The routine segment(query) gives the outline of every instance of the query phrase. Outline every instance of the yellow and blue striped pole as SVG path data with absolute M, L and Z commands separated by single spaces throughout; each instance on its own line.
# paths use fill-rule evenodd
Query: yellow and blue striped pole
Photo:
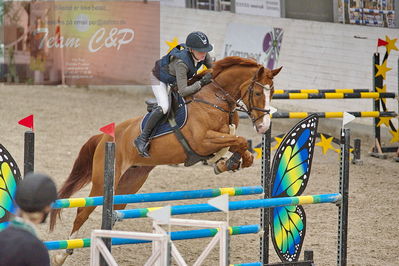
M 207 198 L 216 197 L 225 194 L 232 196 L 259 194 L 263 194 L 263 188 L 260 186 L 249 186 L 245 187 L 231 187 L 210 189 L 183 191 L 152 193 L 133 194 L 121 195 L 114 195 L 114 205 L 121 204 L 148 202 L 166 201 L 190 199 Z M 98 197 L 74 198 L 60 199 L 55 202 L 52 207 L 55 208 L 70 208 L 77 207 L 100 206 L 103 204 L 103 196 Z
M 273 198 L 261 199 L 238 201 L 229 201 L 229 210 L 232 211 L 248 209 L 267 208 L 286 206 L 310 204 L 329 203 L 335 203 L 340 201 L 342 197 L 340 193 L 326 194 L 303 196 Z M 171 206 L 171 215 L 178 215 L 198 213 L 219 212 L 220 210 L 206 203 L 204 204 L 183 205 Z M 151 208 L 144 208 L 125 210 L 121 210 L 115 211 L 118 219 L 126 219 L 147 217 L 148 212 L 161 208 L 162 207 L 153 207 Z
M 83 239 L 60 240 L 54 241 L 45 241 L 44 243 L 48 250 L 67 249 L 72 249 L 90 247 L 91 243 L 89 238 L 85 238 Z M 215 236 L 219 229 L 213 228 L 208 229 L 201 229 L 195 230 L 177 231 L 171 233 L 171 240 L 181 240 L 201 238 L 211 237 Z M 260 229 L 259 225 L 255 224 L 251 225 L 233 226 L 229 227 L 229 234 L 232 235 L 249 234 L 253 234 L 258 233 Z M 138 244 L 143 243 L 149 243 L 152 241 L 130 239 L 116 238 L 112 238 L 112 245 Z

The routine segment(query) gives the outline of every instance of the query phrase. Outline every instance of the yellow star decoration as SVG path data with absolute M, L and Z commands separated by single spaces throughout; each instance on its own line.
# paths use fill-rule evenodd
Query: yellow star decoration
M 388 132 L 390 132 L 392 136 L 392 140 L 391 138 L 390 143 L 399 142 L 399 129 L 396 131 L 391 130 Z
M 398 51 L 398 49 L 395 44 L 397 40 L 397 38 L 391 40 L 388 36 L 384 36 L 386 37 L 386 42 L 388 42 L 387 46 L 386 44 L 387 53 L 389 54 L 391 50 L 395 50 Z
M 256 159 L 260 159 L 262 156 L 262 149 L 260 146 L 259 148 L 255 148 L 253 149 L 256 153 Z
M 177 37 L 174 37 L 172 41 L 165 41 L 169 48 L 168 51 L 169 52 L 179 44 L 178 39 Z
M 385 81 L 386 77 L 386 72 L 390 71 L 391 69 L 392 71 L 392 68 L 388 68 L 387 65 L 387 60 L 385 60 L 382 65 L 377 65 L 377 64 L 375 65 L 378 70 L 375 76 L 376 77 L 380 76 L 381 75 Z
M 381 117 L 380 116 L 379 121 L 377 125 L 377 127 L 379 127 L 383 124 L 387 127 L 389 128 L 389 121 L 393 118 L 391 117 Z
M 328 139 L 322 134 L 320 134 L 322 140 L 314 145 L 322 147 L 322 150 L 323 154 L 326 154 L 329 149 L 334 150 L 335 150 L 331 143 L 333 139 L 333 137 L 328 138 Z
M 336 151 L 334 152 L 337 152 L 338 158 L 339 161 L 341 158 L 341 152 L 340 148 L 338 148 L 334 150 Z M 350 148 L 349 151 L 349 158 L 353 152 L 354 148 Z
M 385 86 L 384 84 L 382 88 L 380 88 L 376 87 L 376 91 L 379 93 L 385 93 L 386 91 L 386 83 Z M 383 98 L 381 99 L 386 105 L 386 98 Z M 376 98 L 375 101 L 381 100 L 379 99 L 381 98 Z
M 276 145 L 271 148 L 271 150 L 275 150 L 278 149 L 278 148 L 280 145 L 284 137 L 283 135 L 283 138 L 276 137 L 274 138 L 276 141 L 277 142 Z

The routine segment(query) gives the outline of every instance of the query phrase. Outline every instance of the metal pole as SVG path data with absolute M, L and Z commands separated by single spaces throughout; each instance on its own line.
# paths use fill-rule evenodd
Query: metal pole
M 349 12 L 350 12 L 349 10 L 350 6 L 349 4 L 349 0 L 342 0 L 343 16 L 343 24 L 349 24 Z
M 358 165 L 362 165 L 363 163 L 363 161 L 361 159 L 361 140 L 359 139 L 354 139 L 354 143 L 353 158 L 352 163 Z
M 313 262 L 314 258 L 314 255 L 312 250 L 305 250 L 304 253 L 304 261 L 307 262 Z
M 395 1 L 395 17 L 397 22 L 399 23 L 399 18 L 398 20 L 399 14 L 399 0 L 397 1 Z M 398 61 L 397 65 L 398 69 L 397 68 L 398 74 L 397 72 L 398 79 L 397 88 L 398 98 L 399 96 L 399 59 L 398 57 Z M 399 162 L 399 146 L 396 155 L 395 161 Z M 397 122 L 397 129 L 399 132 L 399 117 L 398 115 Z M 397 110 L 399 114 L 399 99 L 398 101 L 398 108 Z M 396 25 L 394 26 L 398 28 L 399 26 L 397 23 Z
M 340 178 L 339 189 L 342 199 L 338 209 L 338 235 L 337 258 L 337 265 L 342 266 L 346 266 L 347 256 L 347 239 L 348 217 L 348 207 L 349 185 L 349 159 L 350 137 L 350 129 L 344 129 L 344 127 L 341 131 L 341 146 L 340 169 Z
M 236 0 L 231 0 L 230 3 L 230 12 L 232 13 L 236 13 Z
M 377 93 L 377 87 L 382 89 L 383 85 L 383 81 L 382 76 L 377 77 L 375 76 L 378 70 L 376 66 L 377 65 L 379 65 L 380 59 L 380 53 L 376 52 L 373 57 L 373 91 Z M 373 149 L 374 154 L 379 152 L 378 149 L 377 145 L 382 145 L 381 144 L 380 127 L 377 127 L 378 121 L 379 123 L 379 118 L 374 118 L 374 125 L 373 123 L 374 129 L 374 138 L 375 142 L 378 141 L 378 144 L 376 142 Z M 373 110 L 376 111 L 380 111 L 379 99 L 375 99 L 373 102 Z
M 271 151 L 271 136 L 272 124 L 270 124 L 270 128 L 262 137 L 262 154 L 261 177 L 261 185 L 264 191 L 263 198 L 270 198 L 270 183 L 271 175 L 270 171 Z M 260 260 L 263 266 L 264 265 L 269 263 L 269 231 L 270 209 L 262 208 L 260 214 L 261 237 L 260 240 Z
M 33 172 L 34 170 L 34 144 L 35 136 L 33 131 L 26 131 L 24 137 L 24 176 L 28 174 L 29 172 Z
M 115 157 L 115 142 L 106 142 L 105 145 L 105 149 L 104 172 L 104 198 L 102 216 L 102 224 L 101 229 L 112 230 L 113 222 L 113 205 L 114 183 L 114 179 Z M 105 244 L 109 251 L 111 251 L 112 242 L 111 238 L 104 238 L 103 240 Z M 100 265 L 106 266 L 107 264 L 103 257 L 101 257 Z
M 231 265 L 230 264 L 230 255 L 229 257 L 230 251 L 230 236 L 228 228 L 225 231 L 226 243 L 227 241 L 225 251 L 226 265 L 227 266 Z
M 395 28 L 399 28 L 399 0 L 394 0 L 394 9 L 395 13 L 394 22 Z

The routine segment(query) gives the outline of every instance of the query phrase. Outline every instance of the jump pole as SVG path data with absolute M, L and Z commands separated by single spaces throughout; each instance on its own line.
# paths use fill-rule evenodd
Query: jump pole
M 113 222 L 113 204 L 114 188 L 115 152 L 115 142 L 105 142 L 104 174 L 104 198 L 102 214 L 102 224 L 101 229 L 106 230 L 112 230 Z M 110 238 L 104 238 L 103 240 L 106 247 L 111 253 L 112 239 Z M 100 261 L 100 265 L 107 266 L 105 259 L 101 255 Z
M 35 140 L 35 136 L 34 131 L 30 130 L 25 132 L 24 137 L 24 176 L 26 176 L 29 172 L 33 172 L 34 170 L 34 154 L 35 146 L 34 144 Z
M 261 185 L 263 188 L 264 193 L 263 195 L 263 199 L 270 198 L 270 182 L 271 174 L 270 170 L 271 154 L 270 155 L 271 147 L 271 137 L 272 123 L 270 123 L 270 127 L 262 137 L 262 153 L 261 176 Z M 263 266 L 264 265 L 269 263 L 269 231 L 270 209 L 268 208 L 262 208 L 260 211 L 260 225 L 261 229 L 260 236 L 260 246 L 259 244 L 260 252 L 260 260 Z
M 348 207 L 349 185 L 349 170 L 350 150 L 349 152 L 350 144 L 350 129 L 343 128 L 341 131 L 341 145 L 340 174 L 339 191 L 342 196 L 342 200 L 338 206 L 338 238 L 337 265 L 342 266 L 346 266 L 347 258 L 347 244 L 348 222 Z

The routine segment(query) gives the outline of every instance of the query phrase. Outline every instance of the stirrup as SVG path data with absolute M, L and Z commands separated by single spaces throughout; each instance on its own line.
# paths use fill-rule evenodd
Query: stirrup
M 142 150 L 141 151 L 136 143 L 136 141 L 141 141 L 138 137 L 136 140 L 135 138 L 134 145 L 139 155 L 146 158 L 150 157 L 148 149 L 150 141 L 149 143 L 149 141 L 145 142 L 145 143 Z

